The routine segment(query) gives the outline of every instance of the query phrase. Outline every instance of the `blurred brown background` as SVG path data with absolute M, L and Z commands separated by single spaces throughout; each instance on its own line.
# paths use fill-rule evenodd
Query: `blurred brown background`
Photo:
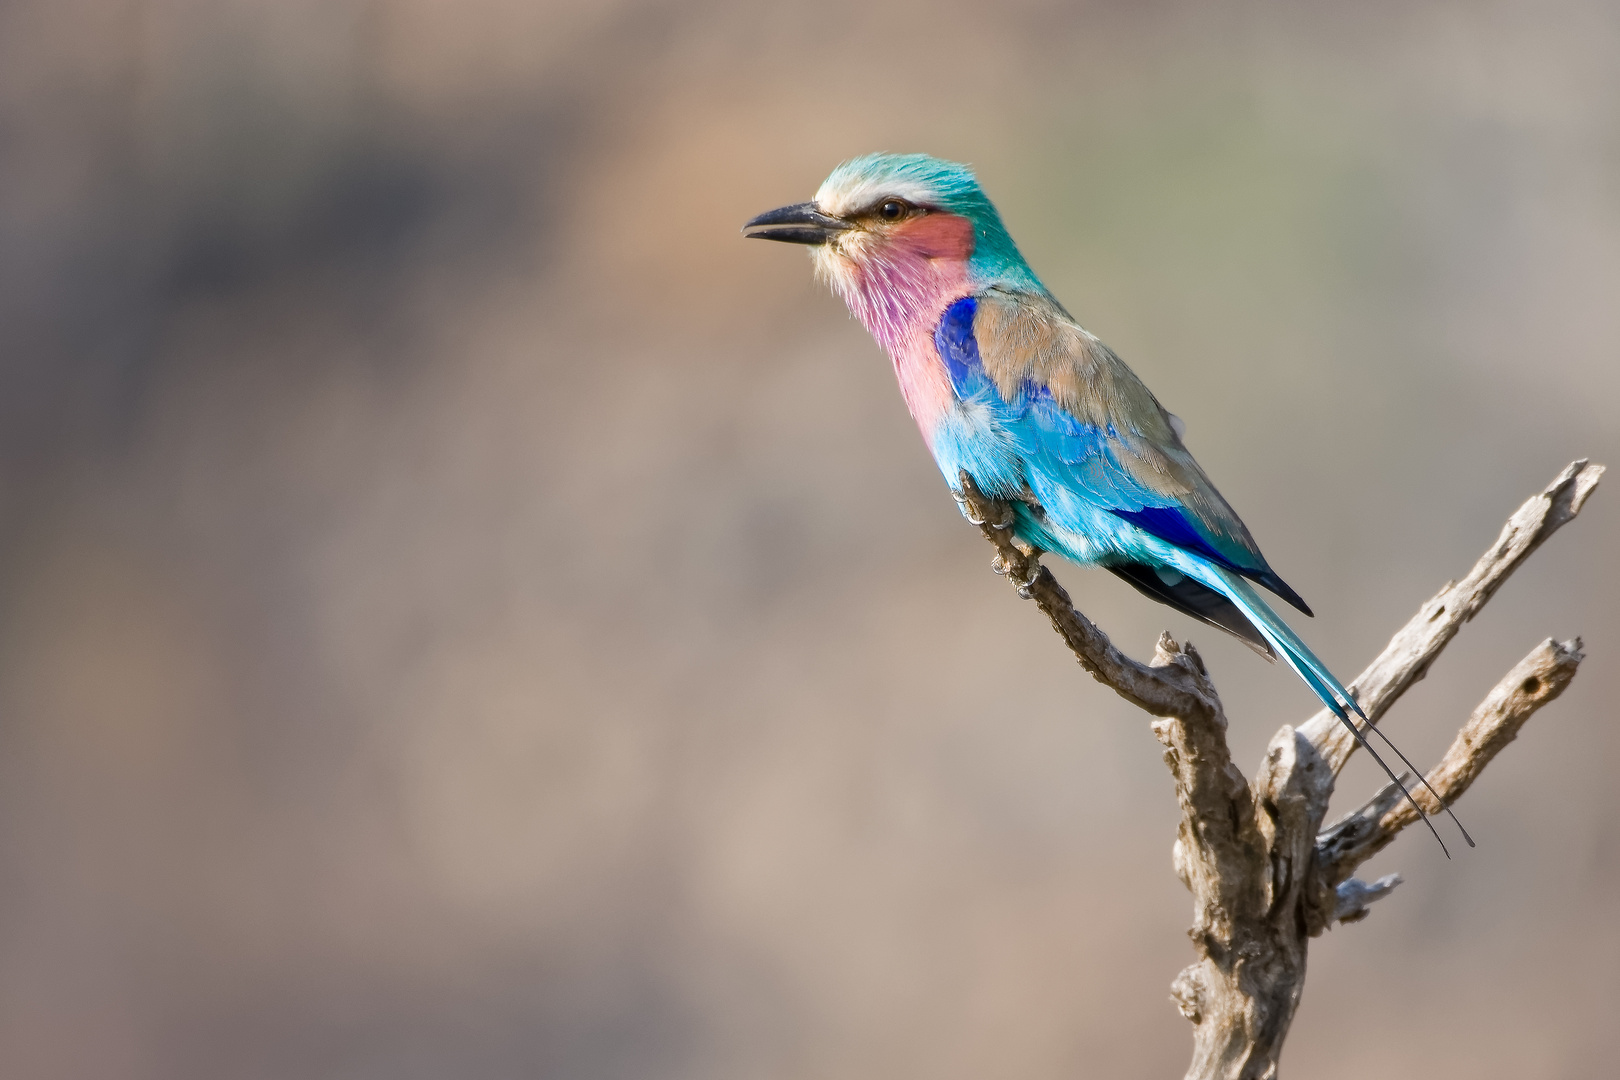
M 1166 990 L 1190 955 L 1188 898 L 1170 871 L 1173 795 L 1146 720 L 1092 683 L 988 567 L 990 549 L 960 518 L 902 407 L 886 361 L 795 251 L 739 238 L 752 213 L 809 196 L 837 160 L 870 149 L 921 150 L 973 162 L 1038 272 L 1188 422 L 1192 447 L 1318 618 L 1301 629 L 1346 678 L 1446 579 L 1462 574 L 1511 510 L 1577 455 L 1620 463 L 1620 10 L 1614 3 L 827 5 L 469 0 L 11 0 L 0 8 L 0 1074 L 8 1078 L 1019 1078 L 1180 1076 L 1191 1039 Z M 1587 666 L 1460 807 L 1482 845 L 1449 863 L 1416 831 L 1367 869 L 1409 877 L 1366 923 L 1322 938 L 1285 1062 L 1293 1076 L 1337 1079 L 1420 1065 L 1439 1077 L 1593 1077 L 1609 1066 L 1620 985 L 1616 570 L 1620 493 L 1607 489 L 1516 578 L 1389 721 L 1412 757 L 1431 761 L 1495 678 L 1545 635 L 1587 637 Z M 1296 678 L 1096 573 L 1065 569 L 1083 607 L 1138 655 L 1165 626 L 1203 646 L 1229 705 L 1241 764 L 1313 704 Z M 1359 758 L 1340 787 L 1347 808 L 1377 785 Z

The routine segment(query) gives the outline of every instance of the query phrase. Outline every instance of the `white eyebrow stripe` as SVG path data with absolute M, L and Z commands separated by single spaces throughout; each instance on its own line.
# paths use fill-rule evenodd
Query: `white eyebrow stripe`
M 935 195 L 926 185 L 907 180 L 890 180 L 882 181 L 864 178 L 847 186 L 835 187 L 825 182 L 815 196 L 815 202 L 823 212 L 840 217 L 870 207 L 883 197 L 893 196 L 914 204 L 926 206 L 934 204 Z

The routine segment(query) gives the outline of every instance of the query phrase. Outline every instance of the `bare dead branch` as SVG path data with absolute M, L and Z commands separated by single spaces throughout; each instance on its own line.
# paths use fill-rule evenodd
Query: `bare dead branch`
M 1362 806 L 1330 825 L 1319 834 L 1316 843 L 1319 861 L 1330 884 L 1337 884 L 1353 870 L 1353 865 L 1345 869 L 1339 879 L 1333 876 L 1332 869 L 1343 864 L 1348 853 L 1363 849 L 1379 831 L 1380 822 L 1391 809 L 1406 798 L 1401 787 L 1409 790 L 1414 786 L 1415 774 L 1404 770 L 1398 777 L 1400 784 L 1386 783 Z
M 1606 469 L 1581 458 L 1567 466 L 1544 491 L 1528 500 L 1509 519 L 1494 545 L 1481 557 L 1463 581 L 1448 584 L 1399 631 L 1381 653 L 1349 686 L 1372 723 L 1376 723 L 1405 691 L 1425 676 L 1433 662 L 1467 622 L 1487 603 L 1504 581 L 1553 533 L 1576 517 Z M 1323 708 L 1299 728 L 1315 745 L 1337 775 L 1359 744 L 1331 712 Z
M 1195 1049 L 1187 1080 L 1274 1080 L 1281 1048 L 1303 989 L 1307 941 L 1334 923 L 1356 922 L 1402 881 L 1393 873 L 1368 884 L 1350 875 L 1418 817 L 1395 784 L 1382 789 L 1365 806 L 1323 831 L 1321 827 L 1337 775 L 1356 743 L 1325 709 L 1297 730 L 1284 725 L 1274 737 L 1252 784 L 1231 761 L 1221 700 L 1196 649 L 1163 635 L 1149 665 L 1126 656 L 1083 614 L 1039 560 L 1040 551 L 1014 537 L 1014 505 L 983 495 L 964 471 L 959 496 L 965 514 L 998 550 L 992 566 L 1039 606 L 1081 664 L 1098 680 L 1153 716 L 1182 812 L 1173 854 L 1176 871 L 1195 899 L 1190 935 L 1198 958 L 1173 981 L 1171 997 L 1195 1027 Z M 1419 678 L 1459 630 L 1536 547 L 1578 513 L 1604 469 L 1579 460 L 1515 513 L 1497 541 L 1461 583 L 1449 584 L 1416 615 L 1351 687 L 1375 721 Z M 1582 660 L 1579 639 L 1561 644 L 1548 640 L 1518 664 L 1480 704 L 1428 780 L 1447 805 L 1456 800 L 1536 710 L 1560 695 Z M 1421 787 L 1413 790 L 1429 812 L 1440 809 Z
M 1472 785 L 1488 763 L 1517 736 L 1518 732 L 1535 712 L 1558 697 L 1571 682 L 1583 657 L 1579 638 L 1564 642 L 1546 639 L 1510 670 L 1475 709 L 1439 763 L 1426 775 L 1430 785 L 1449 806 Z M 1319 846 L 1323 871 L 1332 882 L 1346 879 L 1355 868 L 1388 845 L 1402 829 L 1418 820 L 1415 809 L 1388 786 L 1364 808 L 1345 822 L 1344 830 L 1329 834 Z M 1433 796 L 1419 786 L 1412 791 L 1426 813 L 1438 812 Z
M 1128 701 L 1155 716 L 1202 716 L 1225 723 L 1218 697 L 1197 652 L 1170 651 L 1157 653 L 1154 665 L 1145 665 L 1122 653 L 1096 625 L 1075 609 L 1069 596 L 1048 569 L 1039 565 L 1039 552 L 1021 545 L 1013 536 L 1014 511 L 1008 503 L 983 495 L 965 471 L 961 472 L 959 498 L 965 514 L 998 550 L 992 567 L 1014 584 L 1022 597 L 1033 599 L 1086 670 Z

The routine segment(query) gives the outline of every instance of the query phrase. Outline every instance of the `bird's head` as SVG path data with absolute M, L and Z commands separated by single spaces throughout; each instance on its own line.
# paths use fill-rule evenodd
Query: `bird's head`
M 996 210 L 967 166 L 921 154 L 879 154 L 857 157 L 836 167 L 810 202 L 787 206 L 756 216 L 744 226 L 748 236 L 811 246 L 818 272 L 848 297 L 853 280 L 869 278 L 873 269 L 886 268 L 912 276 L 925 270 L 965 277 L 976 286 L 995 284 L 1040 289 L 1009 235 Z

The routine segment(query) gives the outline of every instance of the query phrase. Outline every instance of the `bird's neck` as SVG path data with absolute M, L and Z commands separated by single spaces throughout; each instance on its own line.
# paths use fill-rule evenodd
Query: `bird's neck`
M 896 246 L 858 260 L 836 258 L 824 266 L 828 279 L 853 313 L 891 357 L 906 404 L 927 440 L 955 397 L 934 343 L 934 331 L 947 305 L 977 288 L 965 259 L 930 257 L 915 250 Z
M 919 331 L 931 333 L 945 307 L 955 299 L 974 290 L 963 261 L 930 259 L 902 250 L 890 250 L 857 262 L 842 259 L 832 274 L 832 283 L 851 311 L 885 349 L 893 355 L 905 341 Z

